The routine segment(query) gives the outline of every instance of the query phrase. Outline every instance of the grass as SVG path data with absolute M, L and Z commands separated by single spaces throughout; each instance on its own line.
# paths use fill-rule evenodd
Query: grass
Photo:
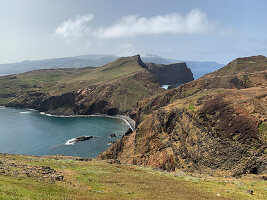
M 85 68 L 77 69 L 73 68 L 63 69 L 39 70 L 29 72 L 25 73 L 8 76 L 0 77 L 0 94 L 13 93 L 17 95 L 21 94 L 29 90 L 34 90 L 34 85 L 40 86 L 38 90 L 52 95 L 61 94 L 64 92 L 69 92 L 79 88 L 94 84 L 98 84 L 109 81 L 135 73 L 142 69 L 135 61 L 128 58 L 129 62 L 124 62 L 124 60 L 118 60 L 111 63 L 105 66 L 98 68 Z M 60 88 L 64 83 L 67 87 L 64 89 Z M 123 65 L 120 63 L 124 63 Z M 113 67 L 118 66 L 120 67 Z
M 264 141 L 267 141 L 267 123 L 266 122 L 262 122 L 259 126 L 258 128 L 259 130 L 260 135 Z
M 190 103 L 188 108 L 189 108 L 190 111 L 194 111 L 195 107 L 193 103 Z
M 86 162 L 74 160 L 70 158 L 61 157 L 57 158 L 53 157 L 39 157 L 16 155 L 6 155 L 4 156 L 0 154 L 0 160 L 6 160 L 18 164 L 23 164 L 35 166 L 49 166 L 64 174 L 64 181 L 55 181 L 47 182 L 41 181 L 34 177 L 20 176 L 20 178 L 13 175 L 0 175 L 0 199 L 139 199 L 184 199 L 191 199 L 189 200 L 200 199 L 210 200 L 219 199 L 266 199 L 266 183 L 262 180 L 249 178 L 236 179 L 216 178 L 208 177 L 206 180 L 198 176 L 194 176 L 183 173 L 171 173 L 135 166 L 112 164 L 95 160 Z M 255 194 L 253 195 L 247 193 L 248 189 L 253 190 Z
M 266 61 L 267 59 L 261 56 L 256 56 L 252 57 L 243 59 L 237 59 L 217 71 L 212 73 L 212 74 L 219 75 L 231 75 L 236 74 L 240 72 L 253 72 L 266 70 L 267 64 L 266 66 Z

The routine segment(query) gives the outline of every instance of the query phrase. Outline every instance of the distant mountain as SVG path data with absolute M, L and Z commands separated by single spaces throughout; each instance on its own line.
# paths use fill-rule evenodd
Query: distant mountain
M 16 63 L 4 64 L 0 64 L 0 75 L 5 75 L 25 72 L 33 70 L 44 69 L 66 68 L 78 68 L 90 66 L 98 67 L 106 64 L 117 59 L 117 57 L 113 56 L 105 55 L 107 56 L 102 56 L 96 57 L 98 56 L 82 55 L 84 56 L 71 57 L 55 58 L 42 60 L 24 61 Z
M 96 67 L 102 66 L 118 59 L 120 57 L 113 55 L 107 55 L 89 54 L 87 55 L 83 55 L 72 57 L 54 58 L 50 59 L 38 60 L 34 60 L 32 61 L 28 60 L 20 62 L 7 64 L 0 64 L 0 76 L 3 75 L 26 72 L 28 71 L 42 69 L 68 68 L 78 68 L 85 67 L 89 66 Z M 182 62 L 186 62 L 188 67 L 192 70 L 195 79 L 196 79 L 207 73 L 211 72 L 220 68 L 225 65 L 214 62 L 205 62 L 193 61 L 170 59 L 164 58 L 159 56 L 150 54 L 141 55 L 142 60 L 146 63 L 167 64 Z

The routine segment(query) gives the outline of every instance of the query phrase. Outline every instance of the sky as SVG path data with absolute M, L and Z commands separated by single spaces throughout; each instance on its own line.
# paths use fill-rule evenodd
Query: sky
M 87 54 L 112 54 L 122 56 L 126 56 L 138 54 L 144 55 L 153 54 L 168 58 L 183 60 L 212 61 L 225 64 L 238 57 L 257 55 L 267 55 L 267 0 L 133 0 L 22 0 L 0 0 L 0 63 L 8 63 L 20 61 L 72 56 Z

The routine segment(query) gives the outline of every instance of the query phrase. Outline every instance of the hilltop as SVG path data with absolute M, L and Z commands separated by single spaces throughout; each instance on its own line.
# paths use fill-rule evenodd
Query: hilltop
M 16 73 L 21 73 L 33 70 L 45 69 L 68 68 L 81 68 L 90 66 L 95 67 L 99 67 L 119 59 L 119 56 L 111 55 L 105 55 L 90 54 L 86 55 L 83 55 L 71 57 L 54 58 L 41 60 L 26 60 L 21 62 L 4 64 L 0 64 L 0 75 L 8 75 Z M 192 70 L 194 74 L 194 78 L 198 78 L 205 74 L 213 71 L 223 66 L 223 65 L 215 62 L 199 61 L 179 60 L 175 59 L 171 59 L 165 58 L 155 55 L 147 54 L 149 55 L 141 55 L 142 61 L 146 63 L 167 64 L 186 62 L 188 67 Z

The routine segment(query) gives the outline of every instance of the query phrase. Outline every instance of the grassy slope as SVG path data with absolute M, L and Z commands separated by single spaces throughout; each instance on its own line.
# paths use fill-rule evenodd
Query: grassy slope
M 118 59 L 118 60 L 99 68 L 89 68 L 75 69 L 59 69 L 41 70 L 33 71 L 25 73 L 12 75 L 8 76 L 0 77 L 0 103 L 4 104 L 23 94 L 27 91 L 36 91 L 45 93 L 51 96 L 54 95 L 59 95 L 63 93 L 74 91 L 87 86 L 103 84 L 103 83 L 108 84 L 115 80 L 129 77 L 134 74 L 144 71 L 138 64 L 137 59 L 137 55 L 133 57 L 125 58 Z M 7 98 L 3 98 L 3 95 L 7 95 L 11 93 L 11 97 Z
M 208 77 L 219 76 L 225 76 L 234 75 L 238 73 L 246 73 L 246 74 L 254 72 L 261 72 L 266 70 L 267 66 L 267 58 L 263 56 L 252 56 L 250 57 L 238 58 L 234 60 L 228 64 L 224 67 L 216 71 L 203 76 L 204 78 Z
M 164 90 L 155 81 L 152 75 L 146 70 L 140 66 L 139 60 L 139 56 L 122 58 L 99 68 L 65 69 L 38 70 L 25 73 L 12 75 L 8 76 L 0 77 L 0 105 L 19 105 L 23 107 L 30 107 L 31 102 L 36 102 L 36 98 L 41 95 L 46 96 L 43 98 L 48 98 L 52 96 L 59 96 L 69 92 L 82 93 L 79 98 L 82 103 L 84 108 L 89 107 L 102 101 L 108 102 L 109 108 L 116 108 L 122 113 L 127 112 L 131 107 L 135 106 L 138 101 Z M 71 109 L 57 108 L 57 112 L 68 114 L 75 114 Z M 98 113 L 102 113 L 100 109 Z
M 266 199 L 266 194 L 265 181 L 251 177 L 247 177 L 240 179 L 213 178 L 202 175 L 202 177 L 197 176 L 187 175 L 181 172 L 171 173 L 156 171 L 149 168 L 143 168 L 135 166 L 131 166 L 115 164 L 109 164 L 104 162 L 94 161 L 79 161 L 66 157 L 39 157 L 16 155 L 6 155 L 0 154 L 0 161 L 5 162 L 5 161 L 14 163 L 18 165 L 39 166 L 49 166 L 64 175 L 64 181 L 42 181 L 35 177 L 29 177 L 25 175 L 7 174 L 0 174 L 0 199 L 160 199 L 181 199 L 185 200 L 202 199 L 208 200 L 219 199 Z M 255 191 L 253 195 L 247 193 L 247 189 Z

